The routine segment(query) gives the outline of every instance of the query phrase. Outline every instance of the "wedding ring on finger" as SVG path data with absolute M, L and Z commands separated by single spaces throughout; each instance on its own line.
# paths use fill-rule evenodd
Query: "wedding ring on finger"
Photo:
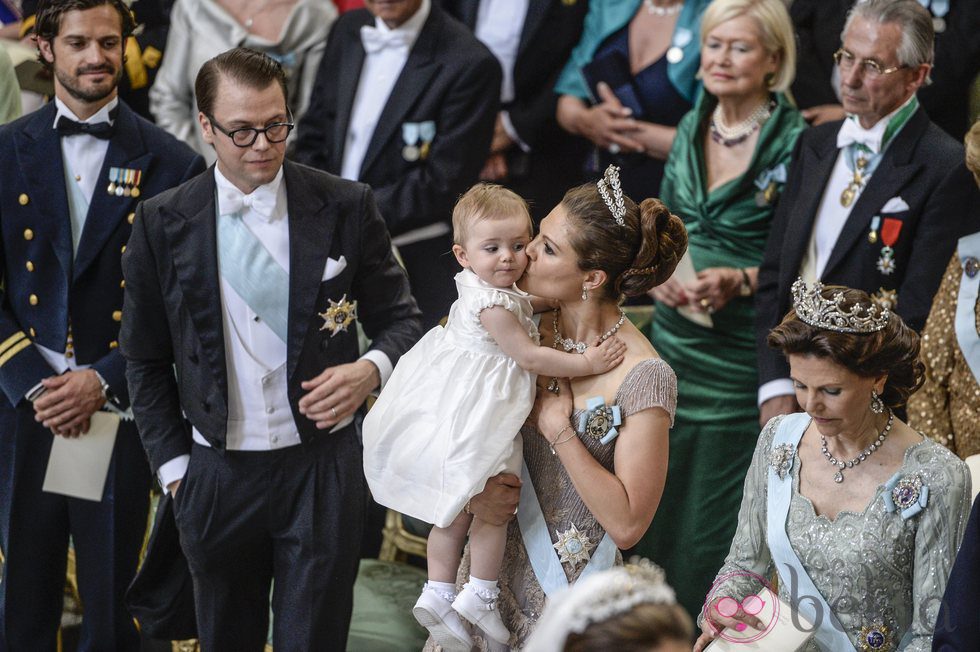
M 622 148 L 616 143 L 611 143 L 608 147 L 608 152 L 613 155 L 619 154 Z
M 704 311 L 709 314 L 714 312 L 714 308 L 712 305 L 710 300 L 706 298 L 702 298 L 699 302 L 699 304 Z
M 336 419 L 338 418 L 338 414 L 335 407 L 332 407 L 330 408 L 334 419 Z

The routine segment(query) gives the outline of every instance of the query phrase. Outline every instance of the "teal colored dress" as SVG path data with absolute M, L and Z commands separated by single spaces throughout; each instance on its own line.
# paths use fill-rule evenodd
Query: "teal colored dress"
M 663 566 L 667 573 L 667 580 L 676 590 L 679 601 L 693 616 L 698 613 L 734 534 L 744 480 L 759 433 L 757 398 L 758 383 L 753 298 L 734 298 L 713 316 L 712 329 L 689 321 L 672 308 L 657 304 L 650 339 L 663 359 L 675 369 L 678 380 L 678 402 L 676 420 L 670 435 L 670 460 L 664 496 L 655 519 L 635 551 Z M 806 122 L 782 94 L 774 95 L 776 106 L 769 120 L 762 126 L 750 166 L 744 175 L 707 192 L 703 142 L 717 99 L 705 92 L 681 122 L 666 166 L 661 197 L 670 210 L 684 220 L 689 236 L 689 251 L 696 270 L 712 267 L 756 267 L 761 263 L 769 230 L 792 150 Z

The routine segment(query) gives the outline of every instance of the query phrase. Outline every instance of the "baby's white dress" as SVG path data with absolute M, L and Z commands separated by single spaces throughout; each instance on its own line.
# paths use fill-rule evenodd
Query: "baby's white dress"
M 471 497 L 482 491 L 487 479 L 502 471 L 519 472 L 521 455 L 518 433 L 532 407 L 535 395 L 535 377 L 506 356 L 480 323 L 481 311 L 499 305 L 515 314 L 530 338 L 538 342 L 538 334 L 528 296 L 515 287 L 500 290 L 486 283 L 468 269 L 455 276 L 459 297 L 452 307 L 445 327 L 437 326 L 424 335 L 412 349 L 402 356 L 363 424 L 364 473 L 376 502 L 439 527 L 448 527 Z

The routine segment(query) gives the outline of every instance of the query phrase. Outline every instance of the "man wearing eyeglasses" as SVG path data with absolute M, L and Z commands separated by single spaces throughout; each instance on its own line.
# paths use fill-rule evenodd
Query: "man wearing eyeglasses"
M 863 289 L 896 312 L 913 328 L 922 329 L 944 269 L 943 258 L 950 256 L 978 201 L 976 185 L 963 163 L 963 148 L 931 122 L 916 98 L 916 91 L 928 82 L 932 67 L 934 33 L 931 15 L 914 0 L 869 0 L 855 4 L 848 17 L 840 49 L 833 55 L 841 77 L 841 96 L 847 118 L 808 129 L 798 141 L 783 194 L 779 201 L 759 275 L 756 327 L 760 374 L 759 404 L 763 424 L 772 416 L 798 410 L 785 359 L 766 345 L 766 335 L 789 310 L 791 285 L 797 277 Z
M 368 394 L 382 385 L 398 358 L 420 336 L 419 313 L 368 187 L 284 160 L 285 141 L 293 126 L 286 107 L 285 76 L 279 64 L 262 53 L 237 47 L 203 64 L 195 85 L 202 138 L 216 149 L 216 166 L 140 209 L 123 263 L 128 289 L 121 337 L 136 417 L 152 467 L 171 496 L 181 543 L 193 580 L 199 640 L 204 650 L 262 651 L 267 635 L 271 584 L 276 650 L 344 650 L 367 496 L 356 429 Z M 372 340 L 369 350 L 360 356 L 355 319 Z

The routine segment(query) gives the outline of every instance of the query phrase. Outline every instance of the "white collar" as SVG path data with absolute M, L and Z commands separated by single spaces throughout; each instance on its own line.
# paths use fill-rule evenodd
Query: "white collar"
M 75 113 L 59 98 L 55 96 L 56 113 L 53 124 L 53 126 L 57 125 L 58 120 L 62 115 L 76 122 L 85 123 L 96 124 L 100 122 L 113 122 L 110 118 L 110 112 L 115 109 L 119 102 L 118 94 L 108 102 L 94 114 L 85 120 L 79 119 Z
M 266 222 L 271 222 L 282 217 L 285 213 L 285 187 L 282 182 L 283 178 L 283 170 L 282 165 L 273 180 L 256 188 L 247 195 L 238 188 L 222 174 L 217 163 L 214 167 L 215 182 L 217 187 L 218 215 L 225 215 L 238 212 L 242 204 L 251 208 L 253 212 Z
M 422 3 L 416 13 L 402 24 L 395 28 L 390 28 L 379 18 L 375 16 L 375 26 L 381 34 L 385 34 L 397 32 L 402 32 L 408 34 L 409 48 L 413 45 L 430 13 L 431 7 L 431 0 L 422 0 Z
M 870 128 L 866 129 L 862 126 L 858 117 L 856 114 L 848 114 L 842 126 L 842 131 L 846 123 L 850 122 L 854 126 L 848 126 L 847 129 L 855 133 L 867 134 L 872 139 L 880 143 L 883 138 L 888 126 L 894 117 L 914 100 L 916 96 L 913 93 L 907 100 L 891 112 L 882 118 Z

